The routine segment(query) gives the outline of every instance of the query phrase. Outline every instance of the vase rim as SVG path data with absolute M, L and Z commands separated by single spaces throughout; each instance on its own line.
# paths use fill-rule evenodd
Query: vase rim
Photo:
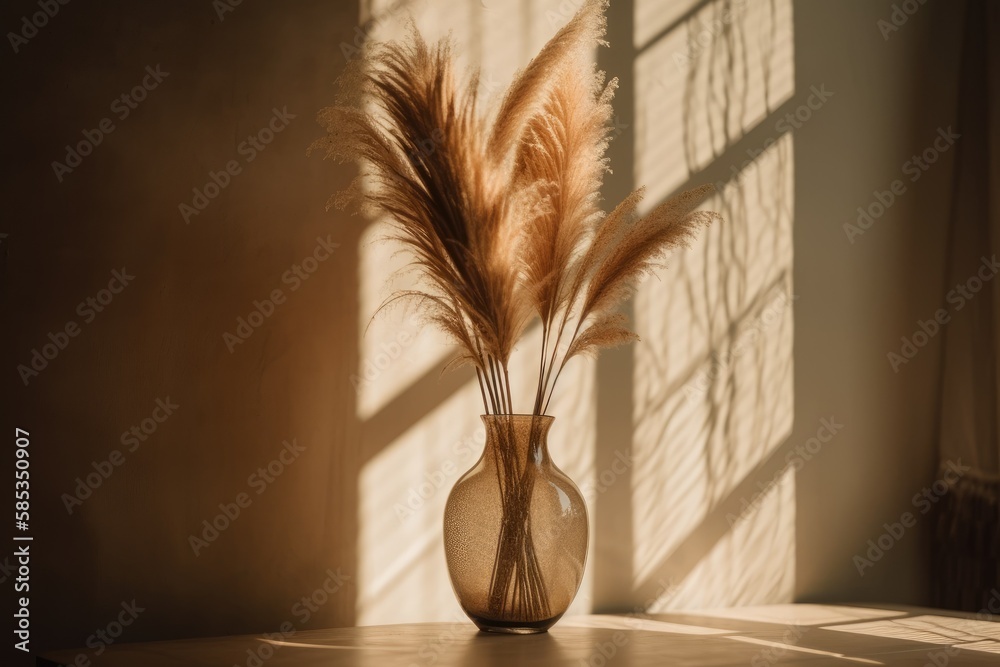
M 491 414 L 481 414 L 481 418 L 485 420 L 499 418 L 533 419 L 538 419 L 551 421 L 555 419 L 555 416 L 544 414 L 540 415 L 528 413 L 493 413 Z

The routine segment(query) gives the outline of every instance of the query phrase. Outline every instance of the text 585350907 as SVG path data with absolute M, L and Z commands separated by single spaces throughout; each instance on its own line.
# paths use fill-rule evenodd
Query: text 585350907
M 30 582 L 30 542 L 32 538 L 28 534 L 30 515 L 29 433 L 25 429 L 15 428 L 15 524 L 16 532 L 13 539 L 17 546 L 14 553 L 17 563 L 17 574 L 14 584 L 14 590 L 19 596 L 16 600 L 14 619 L 15 648 L 25 652 L 29 651 L 30 629 L 29 602 Z

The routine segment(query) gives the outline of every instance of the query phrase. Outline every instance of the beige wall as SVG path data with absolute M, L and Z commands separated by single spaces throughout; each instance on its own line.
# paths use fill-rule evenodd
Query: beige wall
M 302 618 L 291 611 L 295 602 L 323 585 L 327 568 L 355 573 L 358 431 L 349 376 L 357 364 L 357 219 L 325 214 L 325 199 L 351 173 L 304 153 L 318 133 L 314 112 L 330 101 L 333 81 L 345 63 L 338 44 L 353 37 L 357 8 L 347 2 L 243 3 L 219 19 L 212 2 L 68 4 L 18 53 L 4 56 L 12 114 L 4 155 L 15 162 L 5 180 L 4 298 L 8 396 L 3 415 L 31 433 L 35 546 L 32 610 L 37 645 L 75 647 L 113 620 L 125 600 L 145 608 L 121 641 L 268 630 Z M 26 388 L 13 370 L 71 319 L 82 329 Z M 49 164 L 107 115 L 117 128 L 59 183 Z M 195 556 L 187 538 L 244 491 L 253 501 L 216 541 Z M 125 462 L 69 516 L 60 497 L 117 449 Z M 231 354 L 222 337 L 276 288 L 288 299 Z M 188 225 L 178 208 L 232 159 L 243 169 Z M 126 119 L 119 120 L 111 103 L 144 79 L 146 65 L 160 66 L 168 75 Z M 113 270 L 124 268 L 136 277 L 91 323 L 76 305 L 106 287 Z M 121 434 L 152 415 L 160 398 L 180 405 L 133 453 L 119 441 Z M 351 624 L 354 619 L 353 590 L 349 585 L 311 616 L 309 626 Z M 251 474 L 280 455 L 283 440 L 295 438 L 306 449 L 263 493 Z M 341 246 L 298 288 L 282 276 L 328 236 Z M 275 106 L 297 116 L 258 154 L 239 145 L 269 124 Z M 13 27 L 31 3 L 7 3 L 2 24 Z
M 931 146 L 939 128 L 954 125 L 961 3 L 928 2 L 885 41 L 875 22 L 890 17 L 891 2 L 798 3 L 797 7 L 797 88 L 822 82 L 838 93 L 815 119 L 797 133 L 795 266 L 796 302 L 796 426 L 791 442 L 804 442 L 821 416 L 834 415 L 846 425 L 836 441 L 800 472 L 797 499 L 798 550 L 796 588 L 798 599 L 928 602 L 927 553 L 931 516 L 926 516 L 861 578 L 851 560 L 884 532 L 883 523 L 897 522 L 904 512 L 918 513 L 910 498 L 933 481 L 936 470 L 935 417 L 940 335 L 895 374 L 887 355 L 945 303 L 943 287 L 944 226 L 948 209 L 954 147 L 915 182 L 902 169 L 911 156 Z M 842 224 L 857 221 L 857 208 L 874 202 L 873 190 L 886 190 L 894 179 L 903 179 L 907 190 L 864 234 L 849 242 Z
M 80 646 L 133 598 L 146 609 L 122 641 L 271 630 L 290 620 L 296 628 L 452 617 L 456 610 L 438 553 L 441 492 L 410 522 L 399 522 L 393 510 L 411 488 L 448 461 L 468 465 L 454 442 L 476 442 L 477 391 L 462 374 L 438 379 L 438 363 L 448 351 L 418 327 L 391 369 L 358 392 L 350 379 L 407 327 L 402 319 L 379 322 L 362 338 L 388 262 L 359 218 L 323 212 L 327 196 L 350 177 L 350 169 L 303 156 L 318 131 L 313 112 L 328 103 L 358 16 L 352 2 L 242 3 L 220 21 L 211 3 L 68 5 L 5 63 L 14 117 L 4 153 L 14 162 L 3 185 L 8 211 L 2 254 L 9 421 L 31 431 L 35 547 L 33 603 L 39 646 Z M 891 11 L 888 1 L 750 3 L 746 21 L 780 27 L 769 66 L 746 75 L 745 104 L 721 134 L 707 134 L 705 84 L 643 79 L 662 70 L 676 77 L 670 44 L 652 60 L 637 51 L 660 27 L 688 30 L 688 5 L 638 4 L 636 28 L 621 1 L 613 0 L 611 31 L 616 50 L 601 54 L 602 64 L 623 80 L 611 197 L 642 181 L 656 198 L 691 183 L 719 181 L 766 139 L 784 137 L 721 203 L 731 222 L 673 263 L 675 277 L 645 287 L 636 304 L 645 347 L 576 368 L 555 403 L 554 453 L 581 484 L 593 480 L 623 448 L 640 456 L 635 469 L 592 502 L 596 536 L 588 578 L 576 609 L 632 609 L 672 583 L 655 608 L 802 600 L 924 601 L 924 522 L 862 579 L 850 561 L 933 475 L 932 433 L 936 352 L 929 348 L 896 375 L 884 355 L 940 304 L 940 255 L 951 155 L 946 155 L 852 246 L 840 227 L 953 117 L 957 27 L 954 7 L 932 0 L 885 42 L 874 23 Z M 505 81 L 552 31 L 557 2 L 505 7 L 416 0 L 418 22 L 452 28 L 493 80 Z M 711 359 L 713 348 L 758 316 L 774 283 L 794 293 L 794 361 L 791 313 L 785 310 L 698 411 L 697 429 L 657 423 Z M 846 425 L 833 442 L 796 474 L 788 474 L 734 538 L 725 521 L 831 414 Z M 82 331 L 25 387 L 13 369 L 72 319 Z M 50 164 L 108 115 L 117 128 L 59 183 Z M 222 336 L 276 288 L 288 299 L 232 354 Z M 243 170 L 187 225 L 177 208 L 231 159 Z M 188 537 L 244 491 L 252 501 L 226 531 L 195 556 Z M 117 448 L 125 460 L 70 516 L 61 497 Z M 110 106 L 158 63 L 170 75 L 123 121 Z M 122 266 L 136 279 L 88 324 L 76 304 L 98 293 Z M 805 103 L 814 84 L 836 93 L 810 121 L 792 132 L 776 129 L 780 115 Z M 285 106 L 295 117 L 251 163 L 239 145 Z M 180 406 L 133 452 L 119 441 L 166 397 Z M 296 604 L 338 570 L 352 579 L 306 620 Z M 250 477 L 294 438 L 307 449 L 267 486 Z M 328 236 L 339 246 L 299 288 L 287 272 Z M 677 114 L 685 91 L 694 118 L 657 129 L 651 108 Z M 2 26 L 17 26 L 30 5 L 4 7 Z M 739 46 L 729 31 L 713 38 L 713 49 Z M 384 30 L 398 29 L 402 15 L 391 12 Z M 712 107 L 724 119 L 737 107 Z

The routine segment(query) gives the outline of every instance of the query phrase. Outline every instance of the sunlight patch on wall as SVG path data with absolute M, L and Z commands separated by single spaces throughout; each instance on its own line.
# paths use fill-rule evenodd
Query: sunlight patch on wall
M 357 413 L 360 419 L 368 420 L 408 387 L 428 373 L 440 373 L 441 365 L 456 354 L 446 337 L 426 325 L 412 302 L 400 301 L 373 317 L 376 311 L 395 290 L 414 288 L 413 274 L 398 274 L 408 261 L 397 242 L 384 241 L 389 226 L 383 222 L 369 224 L 361 237 L 359 251 L 359 321 L 358 326 L 359 366 L 350 379 L 357 394 Z
M 748 134 L 773 124 L 773 112 L 794 95 L 794 43 L 790 0 L 761 3 L 717 1 L 665 3 L 638 0 L 637 19 L 636 183 L 650 185 L 645 209 L 695 182 L 714 181 L 723 190 L 707 206 L 723 216 L 691 250 L 675 254 L 661 281 L 647 281 L 635 299 L 636 322 L 643 344 L 635 348 L 633 515 L 633 575 L 636 588 L 646 590 L 666 573 L 681 571 L 689 583 L 665 597 L 664 605 L 719 605 L 748 600 L 778 602 L 791 595 L 794 572 L 794 520 L 782 525 L 781 534 L 754 545 L 760 552 L 758 572 L 735 585 L 731 577 L 751 567 L 736 547 L 764 531 L 773 519 L 760 510 L 734 531 L 720 531 L 712 511 L 745 485 L 759 465 L 786 439 L 792 427 L 792 287 L 793 145 L 791 133 L 748 139 Z M 794 493 L 785 500 L 794 518 Z
M 634 20 L 635 24 L 634 41 L 635 47 L 640 48 L 654 41 L 695 9 L 702 4 L 702 0 L 638 0 L 635 4 Z
M 457 40 L 470 43 L 481 36 L 476 34 L 474 29 L 478 15 L 483 11 L 483 7 L 476 1 L 442 3 L 435 0 L 360 0 L 360 11 L 363 31 L 372 39 L 383 40 L 403 38 L 406 34 L 411 17 L 424 37 L 429 40 L 435 40 L 447 35 L 450 30 L 455 29 Z
M 452 485 L 480 457 L 486 434 L 478 416 L 482 407 L 478 389 L 470 385 L 447 400 L 384 449 L 364 466 L 359 483 L 358 589 L 357 623 L 361 625 L 447 619 L 460 612 L 447 576 L 443 549 L 442 520 L 444 505 Z
M 647 581 L 668 565 L 672 553 L 682 545 L 700 544 L 702 522 L 791 432 L 793 411 L 792 372 L 792 135 L 786 134 L 753 162 L 707 207 L 720 211 L 725 221 L 713 226 L 691 250 L 676 255 L 661 280 L 649 280 L 636 296 L 636 321 L 643 344 L 635 348 L 633 522 L 636 539 L 633 564 L 636 584 Z M 783 554 L 776 561 L 788 563 Z
M 480 93 L 484 102 L 499 102 L 499 97 L 517 69 L 523 68 L 553 34 L 569 20 L 581 0 L 566 3 L 529 0 L 514 2 L 507 0 L 468 0 L 464 2 L 440 2 L 428 0 L 373 0 L 369 14 L 376 17 L 370 32 L 374 39 L 397 39 L 406 36 L 407 20 L 412 16 L 417 27 L 427 41 L 434 41 L 450 34 L 457 48 L 458 75 L 465 75 L 470 67 L 476 66 L 481 69 Z
M 721 0 L 705 4 L 701 10 L 655 42 L 643 46 L 636 60 L 636 181 L 649 186 L 649 200 L 656 201 L 677 189 L 693 175 L 705 169 L 794 94 L 792 0 L 734 4 L 726 15 L 728 3 Z M 639 0 L 637 13 L 641 15 L 647 5 L 658 4 L 657 0 Z M 702 25 L 719 25 L 717 29 L 705 32 Z M 721 22 L 728 15 L 729 23 Z
M 791 600 L 794 594 L 795 572 L 795 478 L 793 468 L 787 468 L 781 476 L 734 525 L 718 542 L 713 545 L 687 576 L 650 608 L 651 613 L 682 609 L 696 609 L 719 606 L 738 607 L 757 604 L 768 604 L 778 600 Z

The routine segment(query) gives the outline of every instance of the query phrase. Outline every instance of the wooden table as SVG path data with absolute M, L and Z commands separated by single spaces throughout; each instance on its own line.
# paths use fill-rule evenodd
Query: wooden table
M 637 667 L 677 665 L 705 666 L 834 665 L 948 666 L 1000 665 L 1000 623 L 931 610 L 799 604 L 756 607 L 708 612 L 646 616 L 582 616 L 565 618 L 547 634 L 524 636 L 481 634 L 468 622 L 413 624 L 294 632 L 283 640 L 258 635 L 113 646 L 95 663 L 101 667 L 159 667 L 168 665 L 274 667 L 421 667 L 467 665 L 476 667 L 541 666 Z M 81 651 L 54 651 L 38 658 L 38 665 L 71 665 Z

